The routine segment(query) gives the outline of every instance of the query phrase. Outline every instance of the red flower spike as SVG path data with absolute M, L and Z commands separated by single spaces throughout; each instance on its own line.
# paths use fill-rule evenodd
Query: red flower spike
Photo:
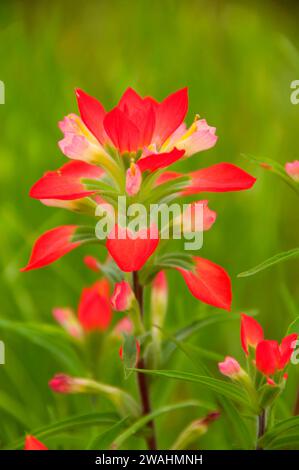
M 163 144 L 167 139 L 179 126 L 183 121 L 186 115 L 188 108 L 188 92 L 187 88 L 183 88 L 165 98 L 161 103 L 155 105 L 155 112 L 156 120 L 154 133 L 153 137 L 153 141 L 159 146 Z
M 256 348 L 257 344 L 263 340 L 264 336 L 263 329 L 259 323 L 253 318 L 245 314 L 241 314 L 241 340 L 242 348 L 247 356 L 249 352 L 247 347 L 250 346 Z
M 255 183 L 256 179 L 246 172 L 238 167 L 229 163 L 220 163 L 196 171 L 189 174 L 191 181 L 188 187 L 183 192 L 184 195 L 189 195 L 196 194 L 200 192 L 222 192 L 246 190 L 252 187 Z
M 66 225 L 57 227 L 46 232 L 38 238 L 33 247 L 31 255 L 28 263 L 25 267 L 21 269 L 22 272 L 43 267 L 54 262 L 74 249 L 79 246 L 82 242 L 73 242 L 72 239 L 78 227 L 75 225 Z
M 263 340 L 258 343 L 256 350 L 256 366 L 258 370 L 267 376 L 271 375 L 275 373 L 278 367 L 280 359 L 279 345 L 278 345 L 277 341 L 269 340 Z
M 182 275 L 192 295 L 203 302 L 213 306 L 227 310 L 230 310 L 232 298 L 231 283 L 230 278 L 226 271 L 220 266 L 206 259 L 198 257 L 194 257 L 195 265 L 194 271 L 188 271 L 181 268 L 176 268 Z
M 46 199 L 50 199 L 71 200 L 85 197 L 95 193 L 95 191 L 87 190 L 85 186 L 81 181 L 83 179 L 99 179 L 104 176 L 104 171 L 97 166 L 86 163 L 78 160 L 74 160 L 64 165 L 56 171 L 52 171 L 46 172 L 44 176 L 34 184 L 30 191 L 30 197 L 41 200 Z
M 79 109 L 81 117 L 84 123 L 87 127 L 98 140 L 102 144 L 106 142 L 106 137 L 103 125 L 103 121 L 106 113 L 104 108 L 100 102 L 80 89 L 76 89 L 76 95 Z
M 107 114 L 104 120 L 104 125 L 106 132 L 111 140 L 113 144 L 121 153 L 126 152 L 133 152 L 137 151 L 140 145 L 140 133 L 137 127 L 128 117 L 125 113 L 118 108 L 115 108 Z
M 90 287 L 82 289 L 82 292 L 79 305 L 78 316 L 80 322 L 84 330 L 87 331 L 97 330 L 104 331 L 109 327 L 112 319 L 112 311 L 110 303 L 110 289 L 108 281 L 105 278 L 95 283 Z
M 25 450 L 48 450 L 48 448 L 41 442 L 38 439 L 31 435 L 27 435 L 25 439 L 24 451 Z
M 284 338 L 283 339 L 279 348 L 280 354 L 279 366 L 277 367 L 281 370 L 284 369 L 289 362 L 291 358 L 293 352 L 296 346 L 296 342 L 298 337 L 299 336 L 295 333 L 289 335 Z
M 172 164 L 178 160 L 184 155 L 185 151 L 174 148 L 174 149 L 169 152 L 163 153 L 151 154 L 138 160 L 137 164 L 139 168 L 142 172 L 148 170 L 152 172 L 159 169 L 167 167 Z
M 157 247 L 159 242 L 158 229 L 153 226 L 148 229 L 142 229 L 134 234 L 128 229 L 123 228 L 116 225 L 109 235 L 106 244 L 109 253 L 122 271 L 127 272 L 137 271 L 141 269 L 148 259 L 153 253 Z

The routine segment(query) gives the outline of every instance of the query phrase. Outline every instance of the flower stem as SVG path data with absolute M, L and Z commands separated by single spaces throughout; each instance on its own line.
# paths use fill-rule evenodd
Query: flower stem
M 142 411 L 144 416 L 150 413 L 151 411 L 150 399 L 149 394 L 148 379 L 146 375 L 142 373 L 137 373 L 137 379 L 139 390 L 142 406 Z M 133 289 L 137 300 L 139 304 L 140 312 L 141 317 L 143 317 L 143 288 L 139 281 L 138 276 L 138 272 L 134 271 L 133 274 Z M 146 439 L 149 450 L 156 450 L 157 448 L 156 438 L 155 431 L 155 425 L 153 420 L 150 420 L 147 425 L 150 432 L 149 436 Z M 144 360 L 142 357 L 138 362 L 137 366 L 140 370 L 145 368 Z
M 259 439 L 265 434 L 266 428 L 266 411 L 264 408 L 258 416 L 258 424 L 257 441 L 257 445 L 256 450 L 262 450 L 258 443 Z

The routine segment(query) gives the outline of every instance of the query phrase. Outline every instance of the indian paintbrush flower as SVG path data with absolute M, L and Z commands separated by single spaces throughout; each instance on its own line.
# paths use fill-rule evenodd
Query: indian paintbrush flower
M 80 116 L 71 114 L 58 124 L 64 135 L 59 145 L 63 153 L 72 160 L 57 171 L 48 172 L 31 188 L 30 195 L 48 205 L 55 205 L 90 214 L 100 199 L 113 205 L 113 197 L 127 194 L 148 205 L 154 197 L 163 198 L 166 192 L 171 199 L 210 191 L 214 192 L 237 191 L 251 188 L 256 179 L 241 169 L 229 163 L 221 163 L 185 174 L 164 170 L 177 161 L 214 146 L 217 140 L 215 128 L 208 125 L 206 121 L 197 116 L 189 128 L 184 122 L 188 107 L 188 95 L 186 87 L 174 93 L 160 102 L 150 97 L 143 98 L 128 87 L 116 107 L 109 111 L 97 100 L 80 89 L 76 91 Z M 231 300 L 230 280 L 223 268 L 207 260 L 194 258 L 194 269 L 177 268 L 184 278 L 192 294 L 200 300 L 220 308 L 229 309 Z M 28 265 L 22 270 L 27 271 L 48 265 L 84 243 L 97 240 L 80 227 L 74 225 L 58 227 L 47 232 L 36 241 Z M 124 239 L 107 237 L 106 246 L 111 256 L 122 271 L 131 272 L 140 270 L 159 250 L 159 228 L 149 240 L 142 239 L 143 230 L 137 232 L 134 240 L 129 239 L 127 231 Z M 205 229 L 209 229 L 216 219 L 211 210 Z

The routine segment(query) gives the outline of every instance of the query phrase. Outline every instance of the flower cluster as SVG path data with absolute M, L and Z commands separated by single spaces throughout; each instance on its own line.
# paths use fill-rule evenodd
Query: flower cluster
M 256 379 L 256 385 L 262 385 L 266 378 L 266 384 L 274 387 L 279 386 L 283 387 L 287 376 L 285 370 L 290 361 L 293 352 L 296 346 L 296 341 L 298 336 L 296 333 L 292 333 L 283 338 L 280 345 L 277 341 L 264 339 L 264 331 L 260 324 L 253 318 L 242 313 L 241 320 L 241 344 L 249 363 L 249 371 L 251 376 Z M 232 357 L 227 356 L 224 361 L 218 364 L 220 372 L 224 375 L 229 377 L 233 380 L 243 380 L 247 375 L 240 365 L 237 360 Z M 254 373 L 251 373 L 251 365 L 254 366 Z M 255 372 L 261 373 L 257 376 Z
M 49 171 L 30 189 L 30 196 L 47 205 L 60 207 L 94 216 L 97 205 L 107 204 L 115 209 L 118 196 L 125 196 L 133 201 L 148 205 L 153 201 L 159 204 L 164 201 L 179 200 L 185 196 L 196 196 L 204 192 L 221 192 L 245 190 L 253 186 L 255 178 L 231 163 L 220 163 L 185 174 L 167 170 L 173 163 L 214 146 L 217 140 L 215 129 L 197 116 L 189 128 L 184 121 L 188 108 L 188 96 L 186 88 L 177 91 L 160 102 L 150 97 L 143 98 L 130 88 L 125 91 L 116 107 L 107 112 L 101 103 L 81 90 L 76 91 L 80 116 L 71 113 L 58 124 L 65 137 L 59 142 L 60 149 L 71 160 L 56 171 Z M 122 272 L 133 272 L 145 269 L 152 270 L 144 279 L 152 279 L 153 275 L 162 269 L 174 268 L 183 276 L 191 293 L 201 301 L 217 307 L 229 310 L 231 303 L 231 286 L 229 277 L 224 269 L 211 261 L 198 257 L 189 256 L 188 261 L 180 262 L 171 256 L 171 262 L 162 259 L 159 229 L 149 236 L 146 228 L 137 230 L 133 237 L 125 228 L 114 227 L 113 232 L 119 234 L 115 237 L 108 235 L 105 245 L 112 259 Z M 65 225 L 50 230 L 42 235 L 35 243 L 28 264 L 22 271 L 27 271 L 48 265 L 84 243 L 95 242 L 102 244 L 95 236 L 94 230 L 76 225 Z M 195 203 L 202 203 L 204 210 L 204 230 L 210 229 L 215 221 L 216 213 L 210 210 L 206 199 Z M 106 286 L 102 283 L 83 293 L 82 304 L 89 303 L 96 289 L 101 290 L 103 298 Z M 83 318 L 83 328 L 88 329 L 95 327 L 91 314 L 87 324 Z M 104 322 L 110 322 L 107 309 Z M 192 217 L 192 209 L 184 217 Z

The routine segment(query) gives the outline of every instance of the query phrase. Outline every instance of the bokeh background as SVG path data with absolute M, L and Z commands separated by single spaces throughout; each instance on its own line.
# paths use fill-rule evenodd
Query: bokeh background
M 56 145 L 61 135 L 56 123 L 67 113 L 77 111 L 73 88 L 80 87 L 101 100 L 108 109 L 114 105 L 126 87 L 131 86 L 141 93 L 161 99 L 178 88 L 188 85 L 190 98 L 189 123 L 197 112 L 216 128 L 219 140 L 215 148 L 176 165 L 177 169 L 190 170 L 222 161 L 236 163 L 257 177 L 255 188 L 247 192 L 209 195 L 210 206 L 218 212 L 218 219 L 212 230 L 206 234 L 201 255 L 223 265 L 232 276 L 234 297 L 233 312 L 256 312 L 269 336 L 280 340 L 292 319 L 299 314 L 298 262 L 292 260 L 250 278 L 238 279 L 236 275 L 278 252 L 298 246 L 298 196 L 272 174 L 248 162 L 241 154 L 269 157 L 282 163 L 298 158 L 298 131 L 299 107 L 290 103 L 290 82 L 299 78 L 298 21 L 299 8 L 297 2 L 259 1 L 164 0 L 56 1 L 0 1 L 0 79 L 5 83 L 6 101 L 0 108 L 0 192 L 1 289 L 0 338 L 6 343 L 6 364 L 0 367 L 0 446 L 4 447 L 30 431 L 76 413 L 97 409 L 110 409 L 105 402 L 94 403 L 85 397 L 58 397 L 48 390 L 47 382 L 55 372 L 84 373 L 81 357 L 74 347 L 47 326 L 54 327 L 51 311 L 55 305 L 76 307 L 82 287 L 97 279 L 82 263 L 83 254 L 96 254 L 98 249 L 85 247 L 42 270 L 22 274 L 18 271 L 27 261 L 33 241 L 41 232 L 60 224 L 78 222 L 78 216 L 63 210 L 45 207 L 28 196 L 29 187 L 47 170 L 59 168 L 66 160 Z M 242 359 L 239 337 L 239 323 L 231 314 L 218 311 L 223 321 L 200 330 L 189 341 L 195 345 L 215 351 L 221 355 L 230 354 Z M 216 315 L 215 309 L 205 307 L 192 298 L 181 279 L 170 273 L 170 302 L 166 327 L 170 334 L 202 315 Z M 156 406 L 187 398 L 209 399 L 209 393 L 198 387 L 160 380 L 153 383 L 153 401 Z M 134 389 L 134 377 L 124 381 L 116 344 L 109 343 L 99 359 L 100 376 L 104 380 Z M 239 439 L 224 414 L 201 442 L 202 448 L 230 448 L 239 446 Z M 157 420 L 160 448 L 168 448 L 179 430 L 195 416 L 192 410 L 173 413 Z M 50 436 L 45 442 L 52 448 L 82 448 L 97 429 Z M 293 367 L 282 408 L 285 413 L 292 411 L 299 379 L 299 369 Z M 166 367 L 181 370 L 193 370 L 197 366 L 177 351 Z M 144 444 L 142 439 L 134 438 L 128 445 L 136 449 Z

